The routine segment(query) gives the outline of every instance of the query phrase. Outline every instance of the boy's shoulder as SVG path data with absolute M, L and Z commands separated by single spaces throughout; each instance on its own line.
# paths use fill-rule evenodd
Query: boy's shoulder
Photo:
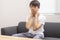
M 41 14 L 40 13 L 39 18 L 46 19 L 45 15 Z

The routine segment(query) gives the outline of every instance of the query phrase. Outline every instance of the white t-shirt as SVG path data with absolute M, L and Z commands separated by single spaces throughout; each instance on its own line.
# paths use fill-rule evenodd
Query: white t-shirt
M 43 36 L 44 29 L 45 19 L 46 21 L 45 15 L 44 17 L 41 13 L 38 18 L 38 22 L 41 24 L 43 24 L 42 27 L 35 31 L 33 31 L 33 27 L 32 25 L 28 32 L 34 34 L 42 34 Z M 27 22 L 29 17 L 26 19 Z M 34 19 L 33 18 L 33 20 L 34 20 Z

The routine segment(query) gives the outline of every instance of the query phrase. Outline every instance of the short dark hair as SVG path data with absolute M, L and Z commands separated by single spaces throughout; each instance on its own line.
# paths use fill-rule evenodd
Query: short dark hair
M 40 7 L 40 2 L 36 0 L 32 0 L 34 1 L 31 1 L 29 6 L 31 6 L 31 5 L 36 7 L 36 5 L 39 9 Z

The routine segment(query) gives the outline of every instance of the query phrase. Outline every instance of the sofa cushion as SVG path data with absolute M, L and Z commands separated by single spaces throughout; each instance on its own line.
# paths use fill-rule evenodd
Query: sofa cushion
M 56 23 L 50 22 L 46 22 L 44 27 L 45 31 L 44 33 L 45 37 L 56 37 L 60 38 L 60 23 Z
M 20 33 L 27 32 L 28 31 L 25 26 L 26 22 L 19 22 L 17 29 L 17 32 Z

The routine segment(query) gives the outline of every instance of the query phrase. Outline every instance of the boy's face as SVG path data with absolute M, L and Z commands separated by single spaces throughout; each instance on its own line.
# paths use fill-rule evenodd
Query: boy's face
M 35 15 L 38 11 L 39 10 L 38 6 L 32 6 L 31 4 L 30 9 L 32 14 Z

